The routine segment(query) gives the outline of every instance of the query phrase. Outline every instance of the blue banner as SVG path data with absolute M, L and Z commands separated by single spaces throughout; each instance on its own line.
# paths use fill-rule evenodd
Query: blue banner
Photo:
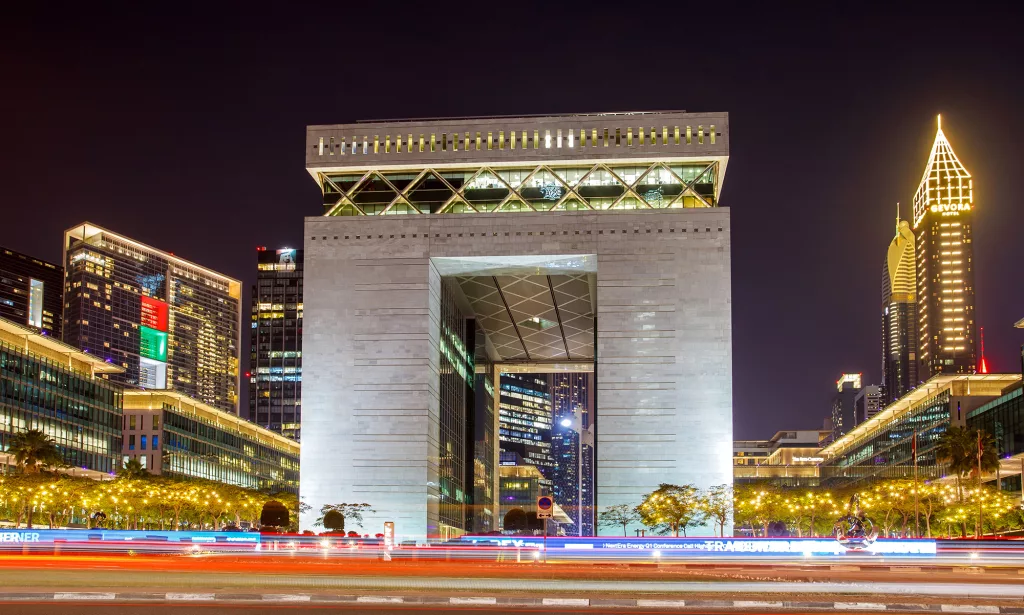
M 128 531 L 124 530 L 84 529 L 51 530 L 47 529 L 0 529 L 0 547 L 7 547 L 20 544 L 39 544 L 79 542 L 123 543 L 132 541 L 139 542 L 156 542 L 190 544 L 247 544 L 256 545 L 260 543 L 260 534 L 255 532 L 176 531 Z
M 649 537 L 645 538 L 613 537 L 550 537 L 545 541 L 542 536 L 463 536 L 460 540 L 471 544 L 543 549 L 563 554 L 576 553 L 583 555 L 590 553 L 603 556 L 635 556 L 639 555 L 666 556 L 734 555 L 738 556 L 759 555 L 834 555 L 848 552 L 847 548 L 830 538 L 747 538 L 743 537 L 711 538 L 704 537 L 698 538 Z M 936 555 L 936 542 L 932 539 L 879 539 L 869 546 L 855 552 L 890 555 Z

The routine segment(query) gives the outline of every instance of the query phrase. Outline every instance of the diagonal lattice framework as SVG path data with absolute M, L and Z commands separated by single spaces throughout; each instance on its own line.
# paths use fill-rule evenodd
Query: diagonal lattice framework
M 683 164 L 656 162 L 636 164 L 612 164 L 600 163 L 562 167 L 541 164 L 527 167 L 477 167 L 470 169 L 421 169 L 413 172 L 407 171 L 372 170 L 349 173 L 320 174 L 327 216 L 416 214 L 431 213 L 521 212 L 626 209 L 654 209 L 716 206 L 719 163 Z
M 489 276 L 457 276 L 457 281 L 473 310 L 479 326 L 483 329 L 498 355 L 504 360 L 591 360 L 594 356 L 593 336 L 594 318 L 587 273 L 543 275 L 524 273 Z

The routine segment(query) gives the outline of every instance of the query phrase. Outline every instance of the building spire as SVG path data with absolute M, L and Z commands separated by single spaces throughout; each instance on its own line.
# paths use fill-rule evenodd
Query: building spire
M 899 228 L 901 219 L 900 216 L 900 204 L 901 203 L 897 202 L 896 207 L 897 212 L 896 219 L 896 233 L 899 234 Z
M 980 358 L 979 363 L 977 369 L 977 373 L 984 374 L 990 373 L 985 356 L 984 341 L 984 328 L 980 326 Z
M 970 211 L 973 201 L 971 175 L 957 157 L 941 129 L 941 114 L 937 120 L 937 132 L 917 191 L 914 198 L 913 217 L 913 225 L 915 229 L 927 211 L 934 205 L 940 205 L 947 208 L 953 207 L 955 211 Z

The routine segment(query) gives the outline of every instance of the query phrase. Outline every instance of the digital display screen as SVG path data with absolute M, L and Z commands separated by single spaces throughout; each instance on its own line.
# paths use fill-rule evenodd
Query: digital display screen
M 145 296 L 141 296 L 140 315 L 140 324 L 146 327 L 160 331 L 168 331 L 168 306 L 165 302 Z
M 140 326 L 140 347 L 139 351 L 141 356 L 157 361 L 166 362 L 167 358 L 167 347 L 168 333 L 145 326 Z
M 166 380 L 167 365 L 168 364 L 143 357 L 141 357 L 139 369 L 139 385 L 144 388 L 149 389 L 167 389 Z

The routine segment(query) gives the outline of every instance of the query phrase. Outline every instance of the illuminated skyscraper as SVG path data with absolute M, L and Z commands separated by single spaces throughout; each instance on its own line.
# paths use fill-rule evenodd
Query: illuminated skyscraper
M 261 246 L 257 251 L 257 283 L 252 290 L 250 365 L 249 382 L 249 420 L 265 428 L 296 440 L 300 439 L 301 407 L 301 375 L 302 371 L 301 344 L 303 309 L 303 250 L 286 248 L 270 251 Z
M 914 232 L 916 236 L 918 344 L 919 380 L 925 380 L 939 373 L 974 373 L 976 369 L 976 343 L 973 274 L 973 186 L 970 174 L 956 156 L 942 131 L 940 118 L 937 134 L 920 184 L 914 198 Z
M 832 440 L 837 439 L 855 427 L 857 422 L 855 414 L 855 399 L 862 387 L 862 373 L 844 373 L 836 383 L 837 387 L 837 393 L 833 400 L 830 418 L 832 433 Z
M 63 341 L 125 369 L 109 377 L 130 387 L 173 390 L 223 411 L 238 414 L 240 307 L 240 282 L 170 254 L 86 222 L 64 232 L 65 287 Z
M 552 375 L 551 395 L 554 418 L 552 426 L 551 451 L 555 464 L 553 478 L 553 495 L 556 502 L 573 521 L 562 529 L 570 535 L 591 535 L 593 531 L 593 492 L 592 477 L 587 475 L 588 470 L 592 472 L 592 461 L 583 457 L 593 454 L 593 433 L 589 424 L 593 402 L 592 375 L 585 373 L 558 373 Z
M 897 400 L 916 386 L 918 382 L 917 349 L 917 327 L 916 274 L 914 234 L 908 221 L 898 221 L 895 236 L 889 246 L 883 266 L 882 292 L 883 390 L 885 405 Z
M 4 248 L 0 248 L 0 316 L 18 324 L 31 327 L 44 334 L 60 340 L 62 331 L 63 275 L 63 267 Z
M 535 374 L 503 373 L 500 379 L 499 414 L 499 443 L 501 452 L 518 453 L 525 462 L 537 466 L 546 479 L 551 480 L 555 465 L 551 449 L 552 425 L 551 374 Z

